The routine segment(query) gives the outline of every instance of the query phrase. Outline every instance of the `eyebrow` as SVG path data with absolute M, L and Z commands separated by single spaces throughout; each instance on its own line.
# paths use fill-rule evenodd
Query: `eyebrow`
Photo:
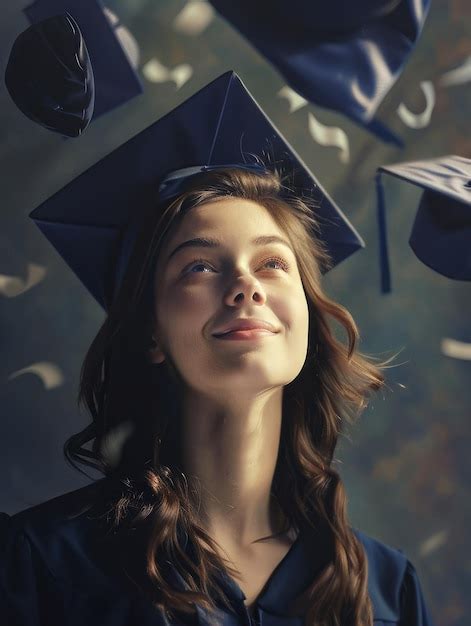
M 198 237 L 186 241 L 178 245 L 170 254 L 167 258 L 166 263 L 169 263 L 170 259 L 181 250 L 188 247 L 220 248 L 222 245 L 221 241 L 215 238 L 209 237 Z M 252 239 L 250 243 L 256 246 L 262 246 L 274 243 L 282 244 L 286 246 L 294 253 L 292 248 L 288 241 L 276 235 L 264 235 Z

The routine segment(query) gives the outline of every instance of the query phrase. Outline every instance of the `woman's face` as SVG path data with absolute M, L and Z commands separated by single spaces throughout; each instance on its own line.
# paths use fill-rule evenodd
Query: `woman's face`
M 286 385 L 297 377 L 306 359 L 308 343 L 308 307 L 294 253 L 285 234 L 279 228 L 266 208 L 252 201 L 225 197 L 191 209 L 163 248 L 156 265 L 155 280 L 155 304 L 156 326 L 153 332 L 159 347 L 150 354 L 152 362 L 162 362 L 165 352 L 170 355 L 185 384 L 197 392 L 216 398 L 224 397 L 225 390 L 257 393 L 270 388 Z M 256 339 L 231 341 L 218 339 L 212 335 L 238 318 L 257 318 L 271 323 L 278 332 L 260 336 Z M 218 247 L 185 246 L 174 252 L 183 242 L 196 238 L 216 238 L 220 243 Z M 252 240 L 261 236 L 278 236 L 288 243 L 253 245 Z

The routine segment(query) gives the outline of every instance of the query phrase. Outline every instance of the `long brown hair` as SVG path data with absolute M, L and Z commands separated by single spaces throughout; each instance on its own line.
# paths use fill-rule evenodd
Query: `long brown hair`
M 180 471 L 179 402 L 182 381 L 169 355 L 161 366 L 150 365 L 145 355 L 151 344 L 153 324 L 152 277 L 159 251 L 191 208 L 225 196 L 252 200 L 267 208 L 294 248 L 309 310 L 309 343 L 306 361 L 298 377 L 284 388 L 280 448 L 271 491 L 282 512 L 285 530 L 324 523 L 332 540 L 332 558 L 309 587 L 305 623 L 310 626 L 373 626 L 372 604 L 367 591 L 368 568 L 364 549 L 347 521 L 345 488 L 339 474 L 332 466 L 335 448 L 346 423 L 352 423 L 366 406 L 370 392 L 379 390 L 386 382 L 381 372 L 393 358 L 373 364 L 380 359 L 358 352 L 359 331 L 348 309 L 330 299 L 321 288 L 322 273 L 333 264 L 319 236 L 319 223 L 312 203 L 291 193 L 276 170 L 259 173 L 232 167 L 203 173 L 190 179 L 184 191 L 176 198 L 144 212 L 141 229 L 122 284 L 106 318 L 91 345 L 82 366 L 78 402 L 87 408 L 93 419 L 89 426 L 64 442 L 64 455 L 78 469 L 74 461 L 97 468 L 113 486 L 108 513 L 116 530 L 141 529 L 144 577 L 140 589 L 147 593 L 156 607 L 167 612 L 194 613 L 194 602 L 210 611 L 215 608 L 214 595 L 227 605 L 228 599 L 212 575 L 224 566 L 231 576 L 238 574 L 219 553 L 217 543 L 200 527 L 197 512 L 198 487 Z M 171 558 L 191 591 L 178 591 L 167 581 L 162 564 Z M 182 530 L 190 536 L 197 562 L 189 558 L 182 546 Z M 335 324 L 346 332 L 347 342 L 336 336 Z M 91 451 L 83 446 L 92 441 Z

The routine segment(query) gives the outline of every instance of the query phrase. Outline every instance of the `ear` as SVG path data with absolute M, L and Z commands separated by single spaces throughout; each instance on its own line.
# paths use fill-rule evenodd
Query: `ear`
M 156 341 L 153 338 L 151 347 L 147 350 L 147 358 L 149 363 L 153 364 L 157 364 L 162 363 L 165 359 L 165 355 L 159 347 Z

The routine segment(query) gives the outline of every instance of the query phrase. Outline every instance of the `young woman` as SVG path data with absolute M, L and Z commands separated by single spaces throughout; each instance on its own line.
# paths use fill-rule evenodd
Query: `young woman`
M 414 567 L 404 554 L 349 526 L 343 482 L 333 465 L 336 444 L 344 426 L 366 406 L 369 394 L 385 385 L 381 370 L 388 366 L 358 352 L 358 330 L 348 310 L 325 295 L 321 273 L 332 263 L 315 216 L 315 208 L 289 190 L 275 167 L 220 166 L 179 178 L 178 188 L 142 216 L 131 254 L 102 325 L 87 354 L 81 373 L 80 400 L 91 411 L 92 423 L 65 443 L 66 458 L 99 468 L 105 477 L 89 486 L 4 519 L 3 565 L 0 583 L 2 624 L 29 626 L 148 626 L 160 624 L 259 624 L 263 626 L 432 626 Z M 346 343 L 336 336 L 335 323 L 346 332 Z

